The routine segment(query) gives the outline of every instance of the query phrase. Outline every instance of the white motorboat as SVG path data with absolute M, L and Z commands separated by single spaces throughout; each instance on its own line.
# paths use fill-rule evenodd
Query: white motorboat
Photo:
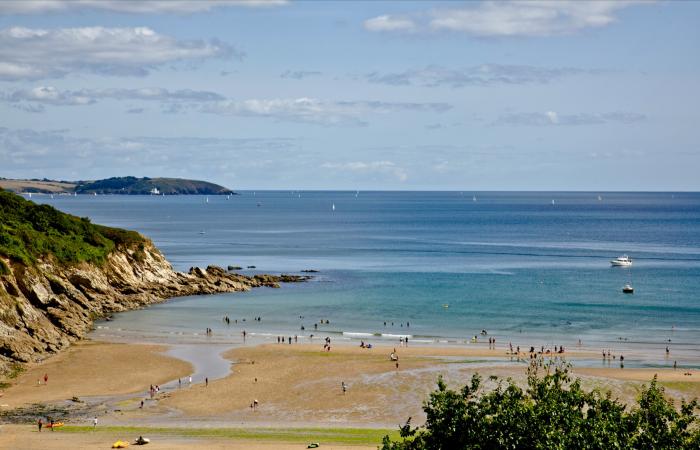
M 610 261 L 611 265 L 614 266 L 631 266 L 632 264 L 632 259 L 626 255 L 622 255 L 624 256 L 620 256 L 615 259 Z
M 629 284 L 625 284 L 622 289 L 622 292 L 626 294 L 633 294 L 634 292 L 634 288 L 628 283 Z

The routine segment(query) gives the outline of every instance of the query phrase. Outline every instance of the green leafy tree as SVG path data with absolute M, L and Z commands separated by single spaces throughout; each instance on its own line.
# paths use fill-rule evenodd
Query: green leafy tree
M 400 430 L 400 440 L 392 441 L 387 435 L 382 442 L 381 450 L 544 449 L 578 450 L 606 449 L 700 449 L 700 430 L 698 426 L 698 401 L 684 402 L 678 410 L 665 396 L 655 377 L 648 387 L 643 386 L 636 406 L 630 410 L 623 403 L 596 389 L 589 391 L 583 389 L 579 379 L 572 380 L 566 366 L 543 366 L 535 362 L 529 369 L 527 387 L 524 391 L 510 379 L 502 380 L 491 376 L 497 387 L 486 392 L 479 374 L 473 376 L 470 383 L 458 391 L 448 389 L 442 378 L 438 379 L 437 388 L 425 403 L 426 423 L 422 428 L 411 428 L 410 418 Z

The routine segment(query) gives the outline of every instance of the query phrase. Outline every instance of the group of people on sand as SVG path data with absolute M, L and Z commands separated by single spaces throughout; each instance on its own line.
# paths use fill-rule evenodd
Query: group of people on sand
M 365 343 L 364 340 L 361 340 L 360 346 L 361 348 L 372 349 L 373 347 L 371 343 Z
M 324 342 L 324 346 L 323 347 L 324 351 L 330 352 L 331 350 L 331 339 L 330 337 L 326 337 Z
M 604 362 L 608 362 L 608 365 L 612 360 L 619 359 L 620 364 L 620 368 L 624 368 L 624 355 L 620 354 L 618 359 L 618 357 L 613 353 L 608 348 L 606 352 L 605 348 L 602 352 L 603 360 Z
M 284 344 L 286 340 L 287 342 L 288 340 L 288 344 L 292 345 L 292 338 L 296 344 L 298 341 L 298 336 L 296 335 L 295 334 L 293 338 L 290 336 L 286 338 L 283 336 L 277 336 L 277 343 L 280 344 Z

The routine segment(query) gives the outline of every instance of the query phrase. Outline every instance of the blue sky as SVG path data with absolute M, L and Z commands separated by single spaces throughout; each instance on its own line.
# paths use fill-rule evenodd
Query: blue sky
M 0 177 L 90 179 L 124 175 L 185 177 L 215 181 L 234 189 L 573 190 L 699 190 L 700 26 L 700 2 L 603 1 L 431 2 L 141 1 L 115 0 L 47 1 L 3 1 L 0 9 Z

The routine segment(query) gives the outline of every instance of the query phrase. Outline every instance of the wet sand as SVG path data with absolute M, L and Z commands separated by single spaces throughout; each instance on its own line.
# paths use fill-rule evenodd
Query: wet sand
M 111 396 L 148 391 L 150 384 L 162 384 L 192 372 L 192 366 L 187 362 L 162 354 L 167 350 L 167 346 L 132 344 L 121 344 L 84 341 L 72 345 L 69 349 L 42 362 L 31 366 L 16 379 L 11 381 L 12 386 L 3 392 L 0 401 L 4 409 L 35 403 L 67 400 L 75 396 L 81 398 L 87 396 Z M 48 374 L 48 383 L 44 383 L 44 374 Z
M 525 386 L 528 361 L 527 355 L 520 361 L 506 354 L 505 348 L 489 349 L 484 346 L 444 347 L 379 345 L 370 350 L 354 345 L 338 345 L 326 353 L 320 342 L 312 344 L 270 344 L 233 348 L 222 355 L 233 363 L 231 373 L 225 377 L 191 385 L 175 386 L 148 401 L 143 410 L 137 407 L 142 395 L 121 396 L 118 411 L 109 410 L 100 415 L 100 426 L 161 427 L 252 427 L 303 428 L 316 427 L 339 428 L 349 427 L 395 429 L 409 417 L 416 426 L 425 420 L 422 405 L 440 375 L 453 388 L 462 387 L 478 371 L 486 388 L 494 385 L 489 375 L 512 379 L 521 386 Z M 16 406 L 36 402 L 62 401 L 73 396 L 114 396 L 147 391 L 149 384 L 161 384 L 193 372 L 191 364 L 164 355 L 164 346 L 85 342 L 27 371 L 4 393 L 0 403 Z M 573 375 L 582 377 L 586 388 L 597 387 L 609 391 L 622 401 L 634 402 L 641 384 L 648 383 L 656 373 L 664 384 L 670 397 L 688 399 L 700 395 L 700 374 L 693 370 L 691 376 L 682 375 L 688 370 L 621 368 L 614 366 L 597 368 L 573 368 Z M 118 433 L 92 436 L 90 432 L 66 433 L 45 444 L 31 426 L 26 428 L 11 426 L 23 446 L 7 448 L 59 448 L 69 441 L 72 448 L 97 448 L 120 438 L 136 438 Z M 250 439 L 196 438 L 167 433 L 162 442 L 163 448 L 228 448 L 279 449 L 306 448 L 298 443 L 253 443 Z M 36 387 L 36 379 L 49 372 L 49 384 Z M 568 360 L 591 357 L 585 352 L 567 354 Z M 388 357 L 395 347 L 399 358 L 399 367 Z M 0 448 L 12 437 L 3 432 Z M 83 418 L 72 423 L 89 426 L 89 420 Z M 346 382 L 347 392 L 342 391 L 341 382 Z M 257 408 L 250 407 L 257 400 Z

